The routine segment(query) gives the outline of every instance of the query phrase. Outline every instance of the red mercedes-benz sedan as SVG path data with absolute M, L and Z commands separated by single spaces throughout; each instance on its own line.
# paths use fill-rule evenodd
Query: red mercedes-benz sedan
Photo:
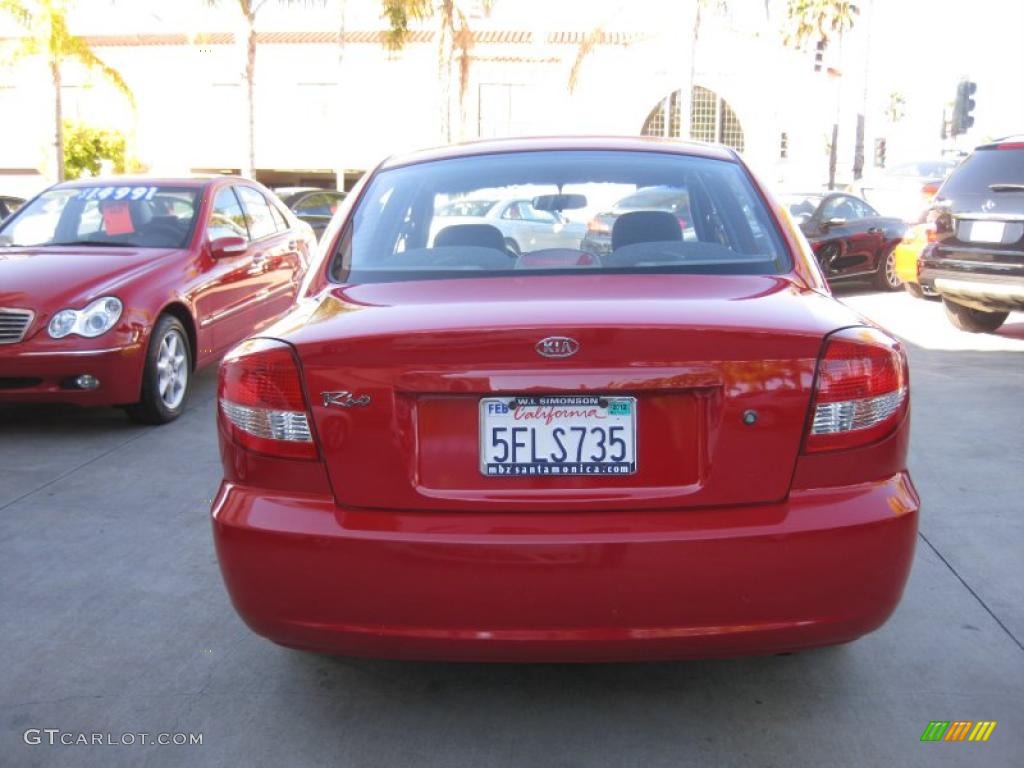
M 486 142 L 391 159 L 367 175 L 324 234 L 322 262 L 310 269 L 298 307 L 276 325 L 228 353 L 219 370 L 219 426 L 225 479 L 212 508 L 213 533 L 226 585 L 237 610 L 253 630 L 285 646 L 360 656 L 423 659 L 527 661 L 611 661 L 780 652 L 849 641 L 882 625 L 900 599 L 914 551 L 919 501 L 906 469 L 909 424 L 908 365 L 900 343 L 831 297 L 800 232 L 732 150 L 640 139 L 538 139 Z M 432 223 L 455 200 L 520 198 L 520 218 L 551 229 L 586 220 L 627 194 L 654 186 L 678 188 L 686 215 L 639 209 L 616 217 L 607 253 L 569 247 L 515 253 L 492 224 Z
M 51 402 L 125 406 L 132 417 L 144 423 L 164 423 L 179 416 L 185 405 L 192 372 L 290 309 L 317 245 L 312 231 L 258 183 L 239 178 L 161 179 L 119 177 L 107 180 L 91 179 L 55 185 L 25 205 L 0 228 L 0 403 Z

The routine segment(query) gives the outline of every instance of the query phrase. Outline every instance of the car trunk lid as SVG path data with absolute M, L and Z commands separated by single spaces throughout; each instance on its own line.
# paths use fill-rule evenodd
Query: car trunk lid
M 338 503 L 345 506 L 437 510 L 496 508 L 524 511 L 702 506 L 776 501 L 786 496 L 803 436 L 817 357 L 826 333 L 858 322 L 857 316 L 831 300 L 776 276 L 604 275 L 424 281 L 347 286 L 328 292 L 288 320 L 287 338 L 299 352 L 319 441 Z M 618 476 L 488 476 L 481 470 L 481 399 L 552 396 L 631 398 L 635 408 L 636 473 Z M 579 347 L 572 356 L 549 358 L 538 354 L 538 343 L 551 336 L 570 339 Z

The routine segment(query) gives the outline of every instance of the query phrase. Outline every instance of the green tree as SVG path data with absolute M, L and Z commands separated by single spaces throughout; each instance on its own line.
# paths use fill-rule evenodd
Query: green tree
M 62 66 L 70 61 L 100 73 L 124 95 L 135 108 L 132 92 L 118 71 L 107 64 L 94 53 L 83 38 L 70 34 L 67 20 L 68 0 L 0 0 L 0 11 L 13 18 L 27 33 L 15 43 L 12 60 L 35 56 L 44 56 L 49 68 L 54 100 L 54 136 L 55 164 L 58 180 L 64 181 L 65 175 L 62 93 Z
M 390 50 L 400 50 L 408 40 L 411 22 L 425 20 L 436 16 L 438 22 L 437 49 L 438 78 L 441 90 L 440 133 L 443 140 L 449 143 L 453 138 L 451 119 L 453 106 L 451 93 L 457 50 L 459 71 L 458 86 L 458 105 L 461 128 L 465 121 L 465 98 L 468 87 L 473 33 L 468 23 L 467 14 L 458 0 L 437 0 L 436 4 L 430 0 L 382 0 L 382 13 L 389 26 L 385 46 Z M 486 0 L 483 5 L 486 12 L 492 3 Z
M 205 0 L 210 7 L 225 6 L 233 6 L 242 17 L 246 40 L 246 55 L 243 73 L 245 85 L 245 105 L 247 121 L 247 129 L 245 135 L 245 143 L 246 151 L 242 174 L 252 178 L 255 168 L 255 86 L 256 52 L 257 45 L 255 24 L 259 12 L 265 7 L 269 0 Z M 273 0 L 280 5 L 299 5 L 312 6 L 324 4 L 325 0 Z
M 65 119 L 63 126 L 63 131 L 65 146 L 65 178 L 70 179 L 78 179 L 86 172 L 93 177 L 102 173 L 103 160 L 109 161 L 115 173 L 123 173 L 126 169 L 126 140 L 121 131 L 102 129 Z
M 899 91 L 893 91 L 889 94 L 888 105 L 885 111 L 885 115 L 890 122 L 895 124 L 903 119 L 906 115 L 906 100 L 904 95 Z

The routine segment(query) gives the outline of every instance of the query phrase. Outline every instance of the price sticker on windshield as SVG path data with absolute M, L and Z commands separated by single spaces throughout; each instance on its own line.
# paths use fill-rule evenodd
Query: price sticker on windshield
M 156 186 L 98 186 L 96 187 L 83 187 L 78 190 L 78 198 L 84 201 L 95 200 L 113 200 L 117 201 L 126 200 L 134 201 L 145 200 L 152 200 L 158 190 Z

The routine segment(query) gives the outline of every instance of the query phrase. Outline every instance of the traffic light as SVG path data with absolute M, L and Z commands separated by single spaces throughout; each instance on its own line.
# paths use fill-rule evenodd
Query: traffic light
M 974 124 L 974 118 L 972 114 L 976 104 L 973 96 L 977 88 L 976 83 L 968 80 L 963 80 L 958 84 L 956 101 L 954 108 L 950 135 L 954 136 L 966 133 Z
M 886 159 L 886 138 L 876 138 L 874 144 L 874 163 L 875 167 L 884 168 Z

